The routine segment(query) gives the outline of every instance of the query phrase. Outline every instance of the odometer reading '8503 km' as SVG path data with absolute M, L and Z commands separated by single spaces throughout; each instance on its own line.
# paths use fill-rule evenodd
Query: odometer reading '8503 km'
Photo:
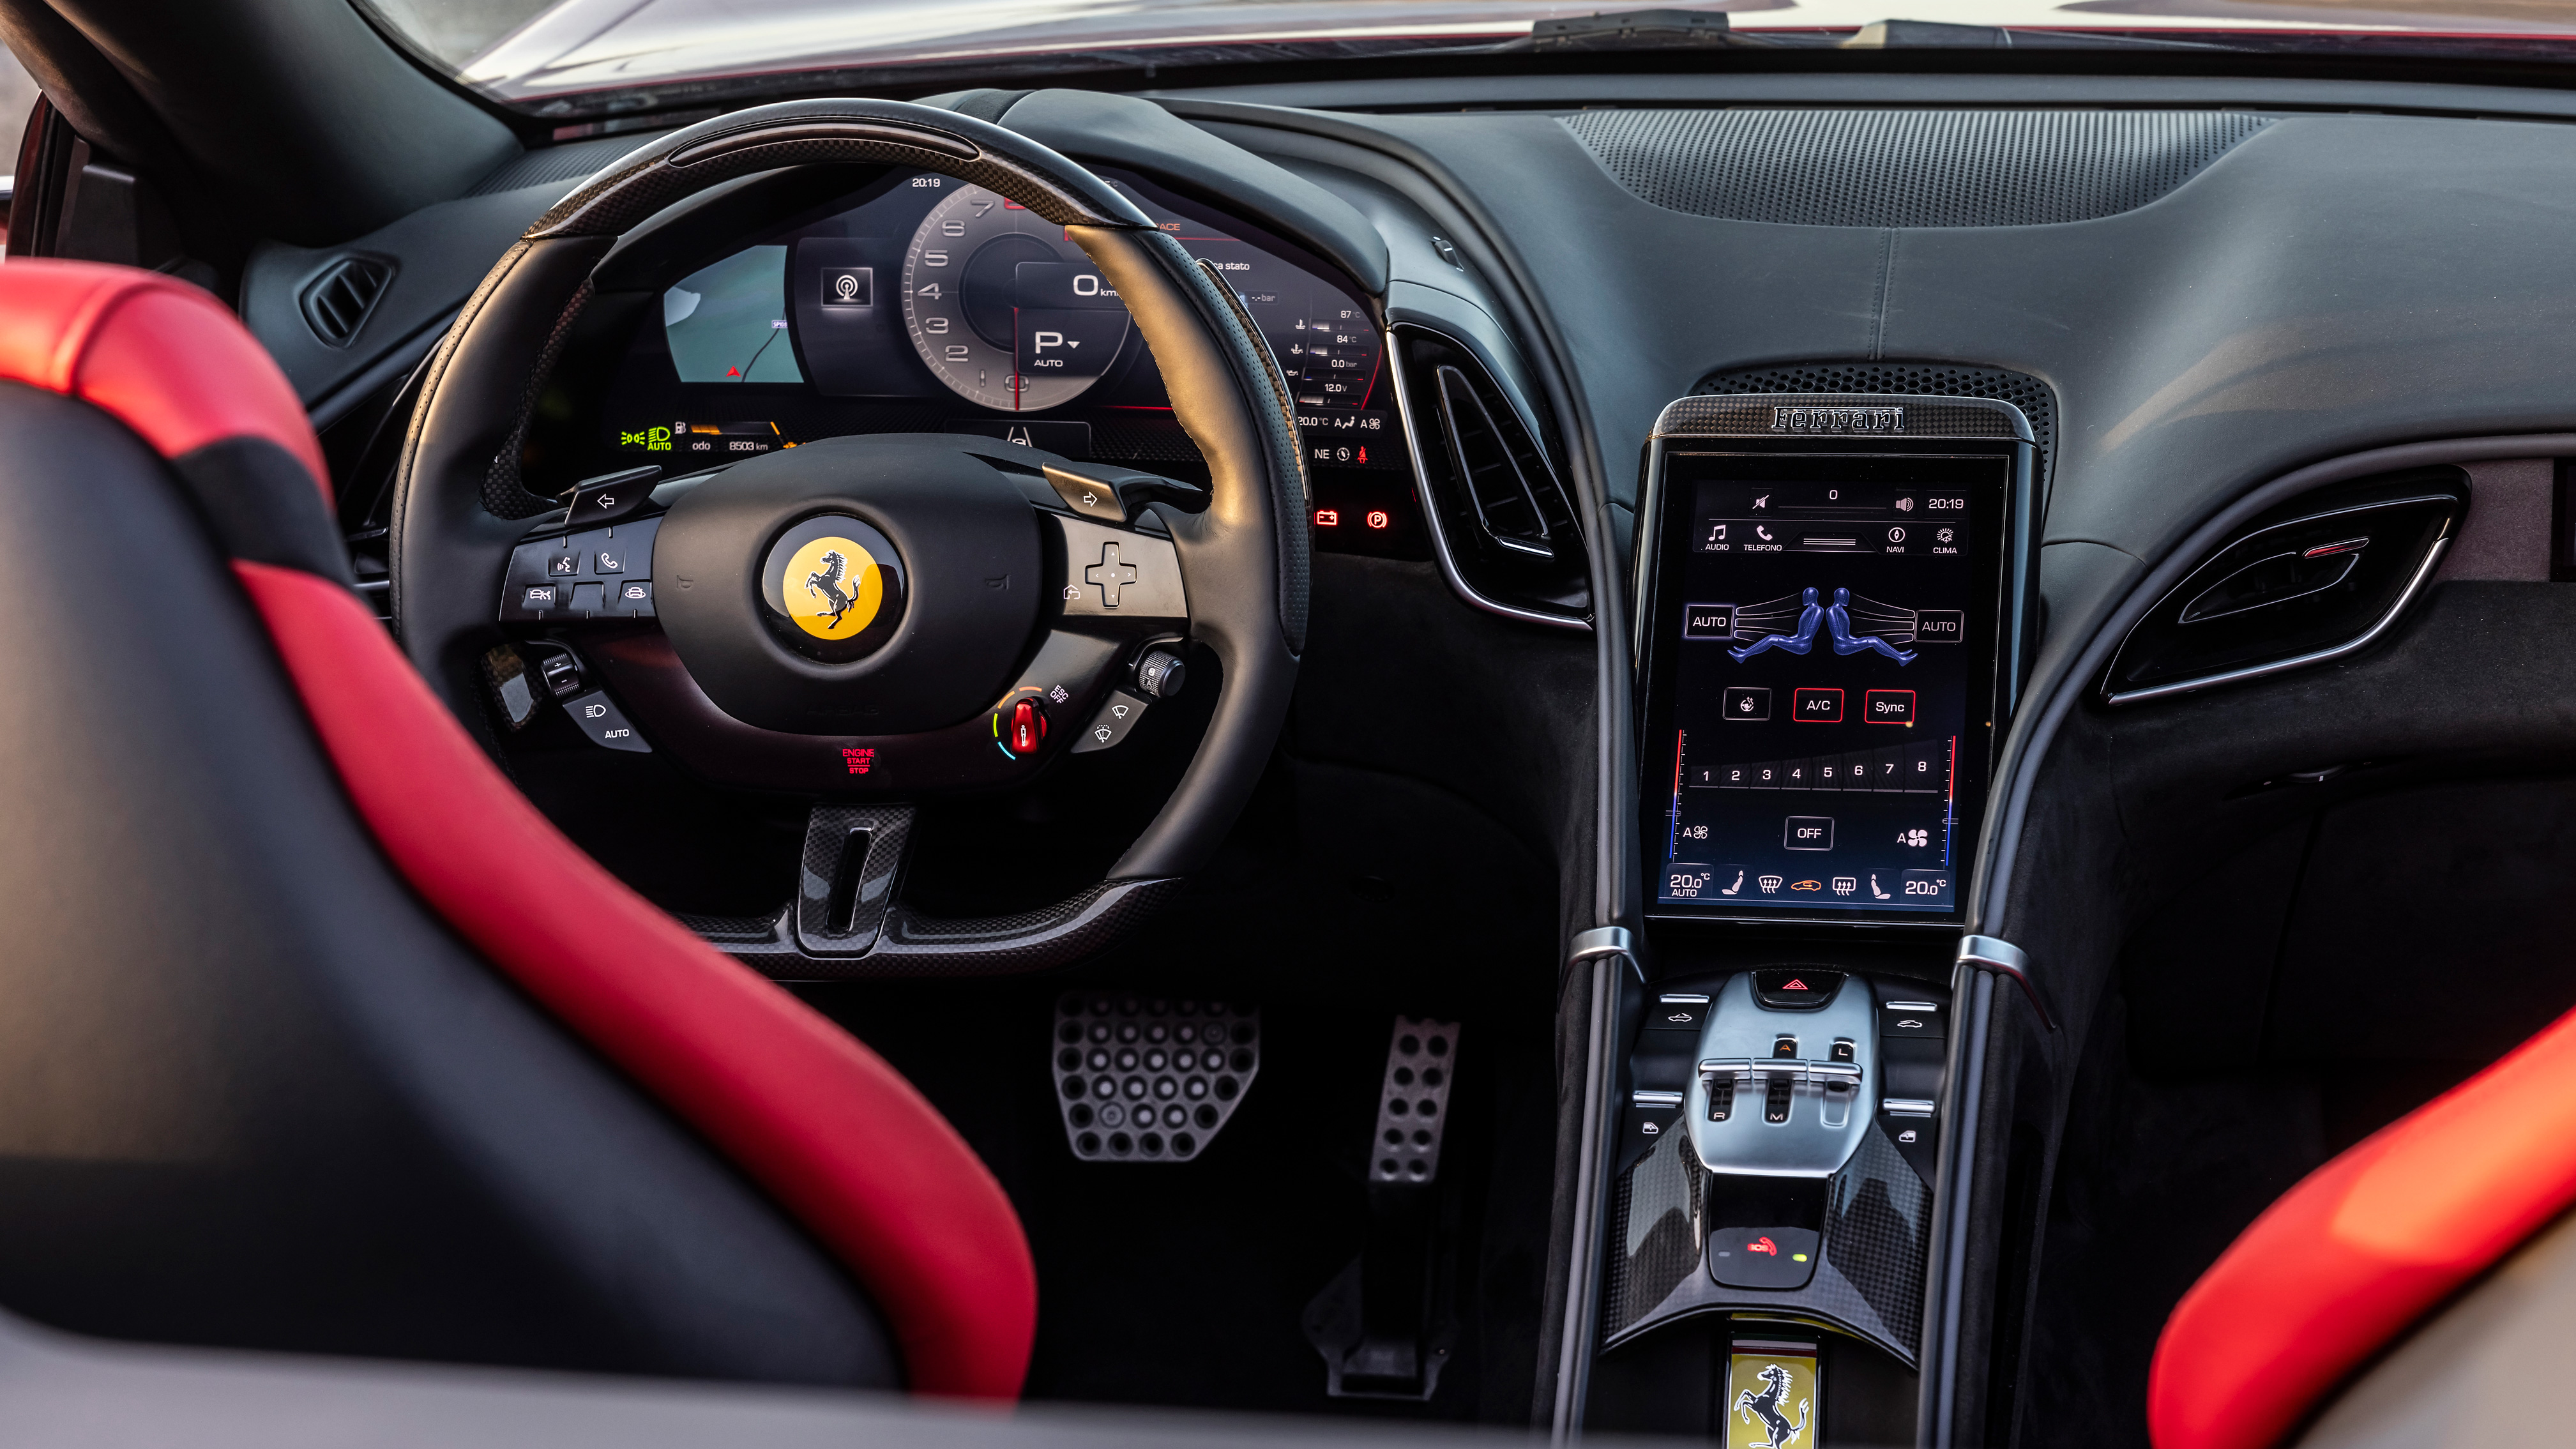
M 933 208 L 914 232 L 904 260 L 902 296 L 907 331 L 923 362 L 945 385 L 971 402 L 1002 411 L 1040 411 L 1073 401 L 1109 371 L 1126 340 L 1131 320 L 1123 303 L 1064 229 L 980 186 L 949 182 L 955 189 Z

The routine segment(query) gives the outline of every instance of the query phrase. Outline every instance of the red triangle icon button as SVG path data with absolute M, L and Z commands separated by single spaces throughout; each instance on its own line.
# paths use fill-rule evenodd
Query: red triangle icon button
M 1803 980 L 1794 978 L 1779 989 L 1786 991 L 1805 991 L 1810 989 Z

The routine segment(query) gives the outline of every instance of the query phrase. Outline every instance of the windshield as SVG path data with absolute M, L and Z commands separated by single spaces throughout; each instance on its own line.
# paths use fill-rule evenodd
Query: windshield
M 1533 24 L 1591 18 L 1610 6 L 1498 0 L 559 0 L 354 0 L 425 61 L 492 98 L 544 116 L 575 117 L 718 102 L 896 71 L 915 79 L 1035 76 L 1075 69 L 1165 70 L 1253 61 L 1546 49 Z M 1724 13 L 1734 44 L 1778 46 L 1927 45 L 2187 45 L 2261 49 L 2420 51 L 2557 59 L 2576 38 L 2576 0 L 1731 0 L 1658 9 Z M 1633 49 L 1709 41 L 1664 30 L 1563 46 L 1570 50 Z

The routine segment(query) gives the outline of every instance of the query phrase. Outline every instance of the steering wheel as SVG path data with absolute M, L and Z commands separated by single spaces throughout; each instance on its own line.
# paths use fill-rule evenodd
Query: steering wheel
M 1307 484 L 1286 382 L 1235 293 L 1117 191 L 1066 157 L 1000 127 L 936 108 L 868 99 L 776 104 L 722 116 L 653 142 L 600 172 L 538 220 L 479 284 L 428 363 L 398 468 L 390 554 L 394 623 L 406 653 L 461 718 L 486 731 L 483 672 L 503 618 L 582 627 L 586 613 L 629 616 L 581 647 L 615 690 L 571 702 L 633 725 L 704 778 L 814 799 L 793 900 L 775 921 L 690 921 L 705 937 L 776 976 L 956 975 L 1042 969 L 1097 952 L 1168 898 L 1224 837 L 1263 768 L 1284 716 L 1304 642 L 1308 595 Z M 624 235 L 685 198 L 735 179 L 791 166 L 855 164 L 933 170 L 986 188 L 1066 231 L 1129 310 L 1165 380 L 1176 417 L 1208 462 L 1209 487 L 1066 459 L 989 439 L 934 434 L 852 435 L 767 454 L 702 477 L 587 487 L 536 520 L 517 463 L 536 397 L 592 291 L 591 272 Z M 914 803 L 1026 779 L 1088 735 L 1169 661 L 1151 647 L 1185 636 L 1214 652 L 1221 688 L 1196 754 L 1161 811 L 1101 881 L 1043 910 L 985 919 L 933 919 L 898 898 Z M 573 549 L 608 538 L 624 571 L 606 605 L 550 581 Z

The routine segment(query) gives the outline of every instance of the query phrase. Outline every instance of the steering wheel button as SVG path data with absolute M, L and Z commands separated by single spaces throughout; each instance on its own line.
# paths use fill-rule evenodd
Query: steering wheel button
M 1071 753 L 1079 754 L 1112 748 L 1123 742 L 1148 707 L 1148 701 L 1123 691 L 1114 691 L 1096 714 L 1072 748 Z
M 649 618 L 655 616 L 651 580 L 627 579 L 612 585 L 615 602 L 614 612 Z
M 551 584 L 525 586 L 519 601 L 523 609 L 533 612 L 557 610 L 564 607 L 564 586 Z
M 594 690 L 565 701 L 564 708 L 577 724 L 595 743 L 612 750 L 641 753 L 651 753 L 650 745 L 643 741 L 619 708 L 603 691 Z
M 581 561 L 578 555 L 568 551 L 558 551 L 548 555 L 545 572 L 550 577 L 567 577 L 579 574 Z
M 603 612 L 606 607 L 604 585 L 594 582 L 575 583 L 571 590 L 570 609 L 588 615 L 593 615 Z
M 1067 617 L 1157 620 L 1189 617 L 1175 547 L 1165 538 L 1108 527 L 1087 519 L 1052 513 L 1048 518 L 1062 534 L 1064 581 L 1060 607 Z
M 593 549 L 591 557 L 594 570 L 599 575 L 623 574 L 626 570 L 626 551 L 623 545 L 612 545 Z

